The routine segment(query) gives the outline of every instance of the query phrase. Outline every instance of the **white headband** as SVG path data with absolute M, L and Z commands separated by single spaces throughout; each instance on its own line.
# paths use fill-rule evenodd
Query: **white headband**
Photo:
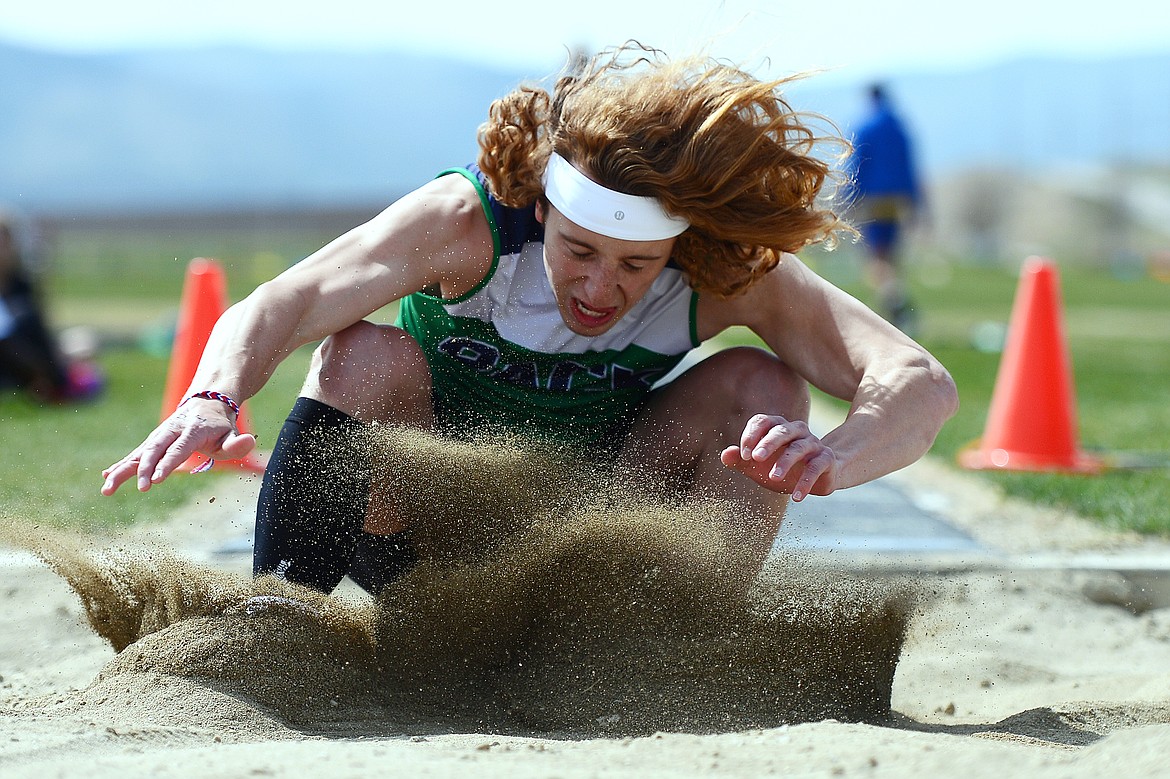
M 549 160 L 543 178 L 544 192 L 550 203 L 572 222 L 596 233 L 621 240 L 644 241 L 661 240 L 678 236 L 690 226 L 687 220 L 669 215 L 656 198 L 630 195 L 611 190 L 591 180 L 554 151 Z

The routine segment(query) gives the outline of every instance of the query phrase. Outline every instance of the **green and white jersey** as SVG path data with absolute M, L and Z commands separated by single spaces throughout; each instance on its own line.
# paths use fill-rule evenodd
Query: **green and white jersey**
M 475 184 L 494 237 L 495 257 L 491 271 L 475 289 L 457 299 L 446 300 L 422 292 L 403 298 L 397 323 L 419 342 L 427 356 L 434 381 L 435 411 L 442 427 L 458 430 L 483 427 L 507 430 L 541 441 L 601 452 L 616 448 L 655 382 L 667 374 L 698 343 L 695 324 L 696 295 L 680 269 L 670 265 L 660 273 L 645 296 L 605 333 L 596 337 L 578 335 L 565 326 L 543 264 L 543 226 L 535 219 L 535 208 L 513 209 L 504 207 L 487 192 L 477 167 L 444 171 L 464 175 Z

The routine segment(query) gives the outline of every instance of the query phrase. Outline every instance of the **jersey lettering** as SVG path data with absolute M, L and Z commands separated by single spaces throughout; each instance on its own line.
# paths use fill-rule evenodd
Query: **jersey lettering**
M 579 389 L 587 391 L 640 390 L 647 389 L 668 371 L 660 368 L 635 370 L 616 363 L 603 363 L 588 365 L 569 359 L 557 360 L 545 371 L 547 378 L 541 377 L 541 368 L 536 361 L 501 362 L 501 352 L 495 345 L 464 336 L 449 336 L 438 343 L 436 350 L 467 368 L 505 383 L 526 388 L 546 388 L 555 392 L 567 392 L 573 390 L 575 378 Z
M 442 340 L 437 347 L 439 352 L 479 372 L 489 371 L 498 363 L 500 356 L 499 350 L 491 344 L 464 337 L 449 337 Z

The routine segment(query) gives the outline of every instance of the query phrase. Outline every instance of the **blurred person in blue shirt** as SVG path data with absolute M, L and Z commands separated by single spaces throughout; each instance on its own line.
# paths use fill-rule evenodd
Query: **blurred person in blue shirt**
M 847 162 L 849 200 L 853 203 L 854 217 L 868 254 L 867 281 L 879 300 L 881 312 L 890 321 L 904 331 L 913 327 L 914 308 L 899 272 L 900 240 L 905 227 L 922 205 L 922 196 L 914 160 L 912 144 L 903 122 L 896 113 L 883 85 L 875 84 L 870 87 L 870 110 L 853 138 L 853 150 Z

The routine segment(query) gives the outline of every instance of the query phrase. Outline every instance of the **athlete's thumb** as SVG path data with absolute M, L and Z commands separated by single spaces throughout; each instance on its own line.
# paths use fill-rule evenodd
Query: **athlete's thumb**
M 242 434 L 233 432 L 226 437 L 221 446 L 221 453 L 219 456 L 223 459 L 238 459 L 246 456 L 255 448 L 256 442 L 256 436 L 247 432 Z

